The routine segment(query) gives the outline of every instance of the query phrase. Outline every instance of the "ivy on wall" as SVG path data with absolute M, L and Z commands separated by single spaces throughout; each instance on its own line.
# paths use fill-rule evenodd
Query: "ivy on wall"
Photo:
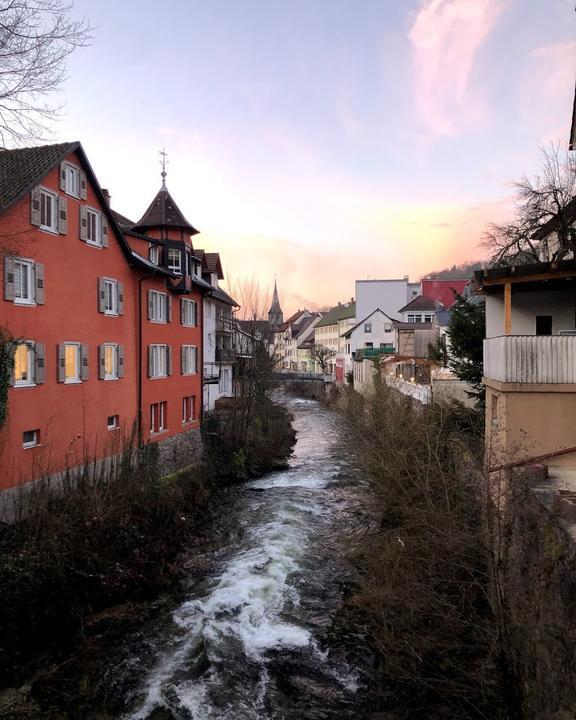
M 2 427 L 6 421 L 8 409 L 8 390 L 14 367 L 14 356 L 15 346 L 12 338 L 7 331 L 0 329 L 0 427 Z

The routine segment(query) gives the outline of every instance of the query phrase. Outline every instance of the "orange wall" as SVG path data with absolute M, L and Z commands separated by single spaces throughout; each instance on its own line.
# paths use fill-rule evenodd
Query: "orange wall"
M 3 291 L 0 300 L 0 326 L 6 327 L 16 337 L 46 343 L 46 384 L 28 388 L 10 388 L 9 393 L 9 409 L 7 423 L 0 432 L 0 489 L 80 463 L 84 456 L 101 457 L 110 454 L 121 445 L 121 434 L 130 432 L 136 416 L 136 330 L 134 298 L 136 279 L 124 256 L 111 226 L 109 230 L 109 248 L 92 247 L 79 239 L 79 205 L 83 202 L 96 209 L 101 207 L 89 183 L 87 199 L 83 201 L 68 196 L 68 234 L 59 236 L 30 225 L 30 198 L 29 194 L 0 218 L 0 234 L 11 237 L 15 255 L 45 263 L 45 305 L 27 307 L 5 301 Z M 65 341 L 76 341 L 89 344 L 89 379 L 78 384 L 57 383 L 57 345 Z M 97 279 L 103 275 L 125 283 L 125 307 L 123 316 L 111 317 L 98 312 Z M 98 346 L 106 341 L 122 344 L 125 350 L 125 377 L 117 380 L 105 381 L 98 379 Z M 22 449 L 22 432 L 39 428 L 41 433 L 41 446 L 30 449 Z M 59 171 L 57 167 L 41 181 L 42 185 L 59 193 Z M 120 416 L 121 430 L 107 431 L 107 417 L 116 414 Z M 67 159 L 79 165 L 79 161 L 74 154 Z

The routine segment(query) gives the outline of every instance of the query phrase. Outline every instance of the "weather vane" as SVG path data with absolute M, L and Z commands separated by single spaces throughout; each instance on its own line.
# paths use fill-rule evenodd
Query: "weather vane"
M 160 152 L 159 150 L 159 155 L 161 155 L 162 159 L 161 158 L 162 172 L 161 171 L 162 183 L 164 187 L 165 185 L 165 181 L 167 173 L 166 170 L 166 166 L 168 163 L 167 158 L 167 154 L 165 150 L 165 148 L 163 148 Z

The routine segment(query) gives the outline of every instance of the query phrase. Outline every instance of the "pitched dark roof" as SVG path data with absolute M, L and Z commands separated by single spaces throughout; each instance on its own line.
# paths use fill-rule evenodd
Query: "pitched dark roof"
M 249 335 L 253 336 L 259 333 L 262 338 L 271 341 L 273 337 L 274 331 L 268 320 L 239 320 L 238 324 L 241 330 Z
M 392 322 L 396 322 L 385 313 L 379 308 L 378 308 L 372 312 L 354 326 L 350 328 L 344 333 L 340 337 L 349 338 L 353 332 L 375 314 L 380 313 L 390 320 Z
M 119 225 L 125 230 L 132 229 L 135 225 L 134 221 L 130 220 L 115 210 L 111 210 L 116 219 Z
M 350 303 L 346 305 L 338 305 L 324 315 L 316 327 L 323 327 L 337 324 L 341 320 L 355 318 L 356 308 L 356 303 Z
M 224 277 L 220 258 L 219 253 L 205 253 L 206 261 L 207 268 L 210 273 L 216 273 L 219 279 L 224 279 Z
M 422 295 L 419 295 L 399 310 L 400 313 L 411 311 L 437 311 L 437 305 L 435 301 Z
M 0 149 L 0 212 L 4 211 L 20 199 L 67 155 L 80 147 L 80 142 L 68 142 L 57 144 L 9 150 Z
M 200 232 L 194 228 L 189 221 L 185 218 L 165 186 L 164 184 L 154 198 L 142 217 L 133 228 L 136 230 L 142 230 L 161 227 L 174 227 L 183 229 L 188 231 L 191 236 Z
M 269 315 L 283 315 L 282 310 L 280 305 L 278 293 L 277 288 L 277 283 L 275 278 L 274 286 L 272 302 L 270 308 L 268 312 Z
M 299 320 L 302 314 L 308 312 L 305 310 L 298 310 L 291 316 L 279 326 L 276 328 L 276 332 L 282 332 L 295 323 Z
M 234 307 L 240 307 L 236 301 L 230 296 L 226 292 L 219 288 L 213 288 L 210 294 L 211 296 L 220 301 L 230 305 Z

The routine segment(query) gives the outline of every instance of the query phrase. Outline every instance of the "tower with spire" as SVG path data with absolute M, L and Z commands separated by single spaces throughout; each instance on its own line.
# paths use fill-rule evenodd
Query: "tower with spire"
M 283 312 L 280 305 L 278 293 L 277 288 L 276 278 L 275 277 L 273 296 L 272 303 L 268 312 L 268 320 L 271 327 L 275 329 L 280 326 L 283 322 Z

